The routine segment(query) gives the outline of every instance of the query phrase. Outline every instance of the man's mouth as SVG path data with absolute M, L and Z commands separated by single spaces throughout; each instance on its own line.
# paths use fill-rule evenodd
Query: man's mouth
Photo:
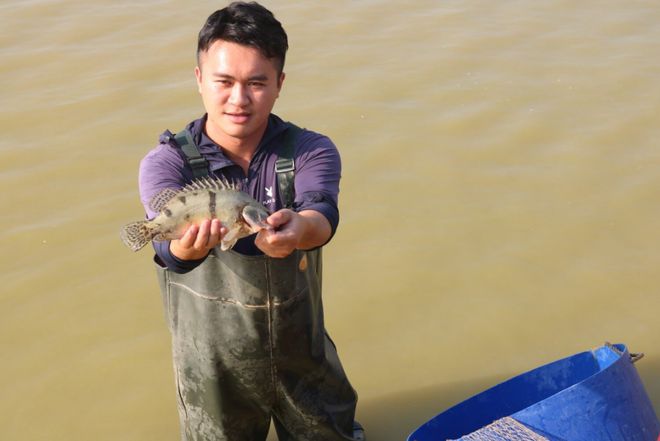
M 231 121 L 234 123 L 238 124 L 242 124 L 248 121 L 250 114 L 246 112 L 225 112 L 225 114 L 229 119 Z

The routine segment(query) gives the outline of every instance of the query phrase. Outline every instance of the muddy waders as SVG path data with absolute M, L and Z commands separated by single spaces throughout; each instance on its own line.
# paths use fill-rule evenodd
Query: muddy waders
M 183 441 L 265 441 L 272 417 L 280 441 L 332 441 L 361 439 L 353 429 L 357 397 L 342 368 L 334 345 L 325 331 L 321 293 L 321 252 L 296 250 L 286 258 L 278 259 L 262 255 L 250 256 L 231 251 L 213 250 L 203 263 L 189 273 L 179 275 L 156 264 L 168 324 L 171 335 L 182 437 Z

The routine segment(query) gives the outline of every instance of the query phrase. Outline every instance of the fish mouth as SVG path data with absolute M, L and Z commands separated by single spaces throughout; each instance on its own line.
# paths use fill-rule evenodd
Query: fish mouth
M 253 232 L 257 232 L 264 229 L 269 230 L 273 230 L 273 227 L 269 224 L 267 222 L 268 213 L 264 211 L 254 208 L 256 207 L 246 206 L 242 211 L 242 216 L 244 220 Z
M 251 219 L 247 218 L 245 218 L 246 223 L 248 224 L 252 232 L 254 233 L 258 232 L 262 230 L 273 230 L 273 227 L 264 221 L 255 221 Z

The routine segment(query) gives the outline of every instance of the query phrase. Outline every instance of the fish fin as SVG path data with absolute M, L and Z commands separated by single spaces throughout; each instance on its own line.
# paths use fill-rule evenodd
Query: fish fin
M 240 189 L 240 184 L 235 181 L 231 180 L 231 181 L 223 177 L 203 177 L 197 179 L 193 181 L 189 184 L 184 187 L 184 191 L 193 191 L 210 189 L 223 190 L 236 190 Z
M 221 241 L 221 250 L 226 251 L 232 248 L 235 244 L 239 238 L 240 228 L 233 228 L 226 233 L 223 237 Z
M 174 197 L 178 195 L 179 190 L 172 188 L 165 188 L 160 191 L 153 197 L 149 203 L 149 208 L 155 212 L 160 212 Z
M 251 205 L 247 205 L 247 206 L 243 208 L 242 213 L 243 218 L 251 228 L 253 232 L 257 232 L 262 229 L 272 229 L 272 226 L 265 221 L 269 215 L 267 211 Z
M 139 221 L 126 224 L 120 231 L 120 237 L 124 244 L 133 251 L 137 251 L 144 247 L 151 239 L 152 233 L 151 229 L 149 227 L 149 221 Z

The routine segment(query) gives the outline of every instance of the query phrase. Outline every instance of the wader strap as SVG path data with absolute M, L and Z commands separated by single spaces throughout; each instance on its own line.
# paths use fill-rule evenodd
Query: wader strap
M 189 130 L 185 129 L 175 135 L 174 139 L 181 149 L 186 157 L 187 161 L 191 168 L 193 173 L 193 178 L 196 179 L 209 175 L 208 165 L 208 161 L 202 156 L 197 147 Z
M 288 127 L 285 133 L 284 141 L 281 147 L 276 161 L 275 168 L 279 192 L 281 196 L 284 208 L 291 208 L 295 198 L 294 178 L 295 168 L 294 156 L 296 141 L 303 129 L 289 122 Z M 182 150 L 193 172 L 193 178 L 196 179 L 209 175 L 208 165 L 208 161 L 202 156 L 197 147 L 190 132 L 186 128 L 175 135 L 174 139 Z
M 275 170 L 277 178 L 279 193 L 285 208 L 291 208 L 295 199 L 294 176 L 295 169 L 294 154 L 296 141 L 302 129 L 292 123 L 288 123 L 288 127 L 285 133 L 283 145 L 281 146 L 275 166 Z

